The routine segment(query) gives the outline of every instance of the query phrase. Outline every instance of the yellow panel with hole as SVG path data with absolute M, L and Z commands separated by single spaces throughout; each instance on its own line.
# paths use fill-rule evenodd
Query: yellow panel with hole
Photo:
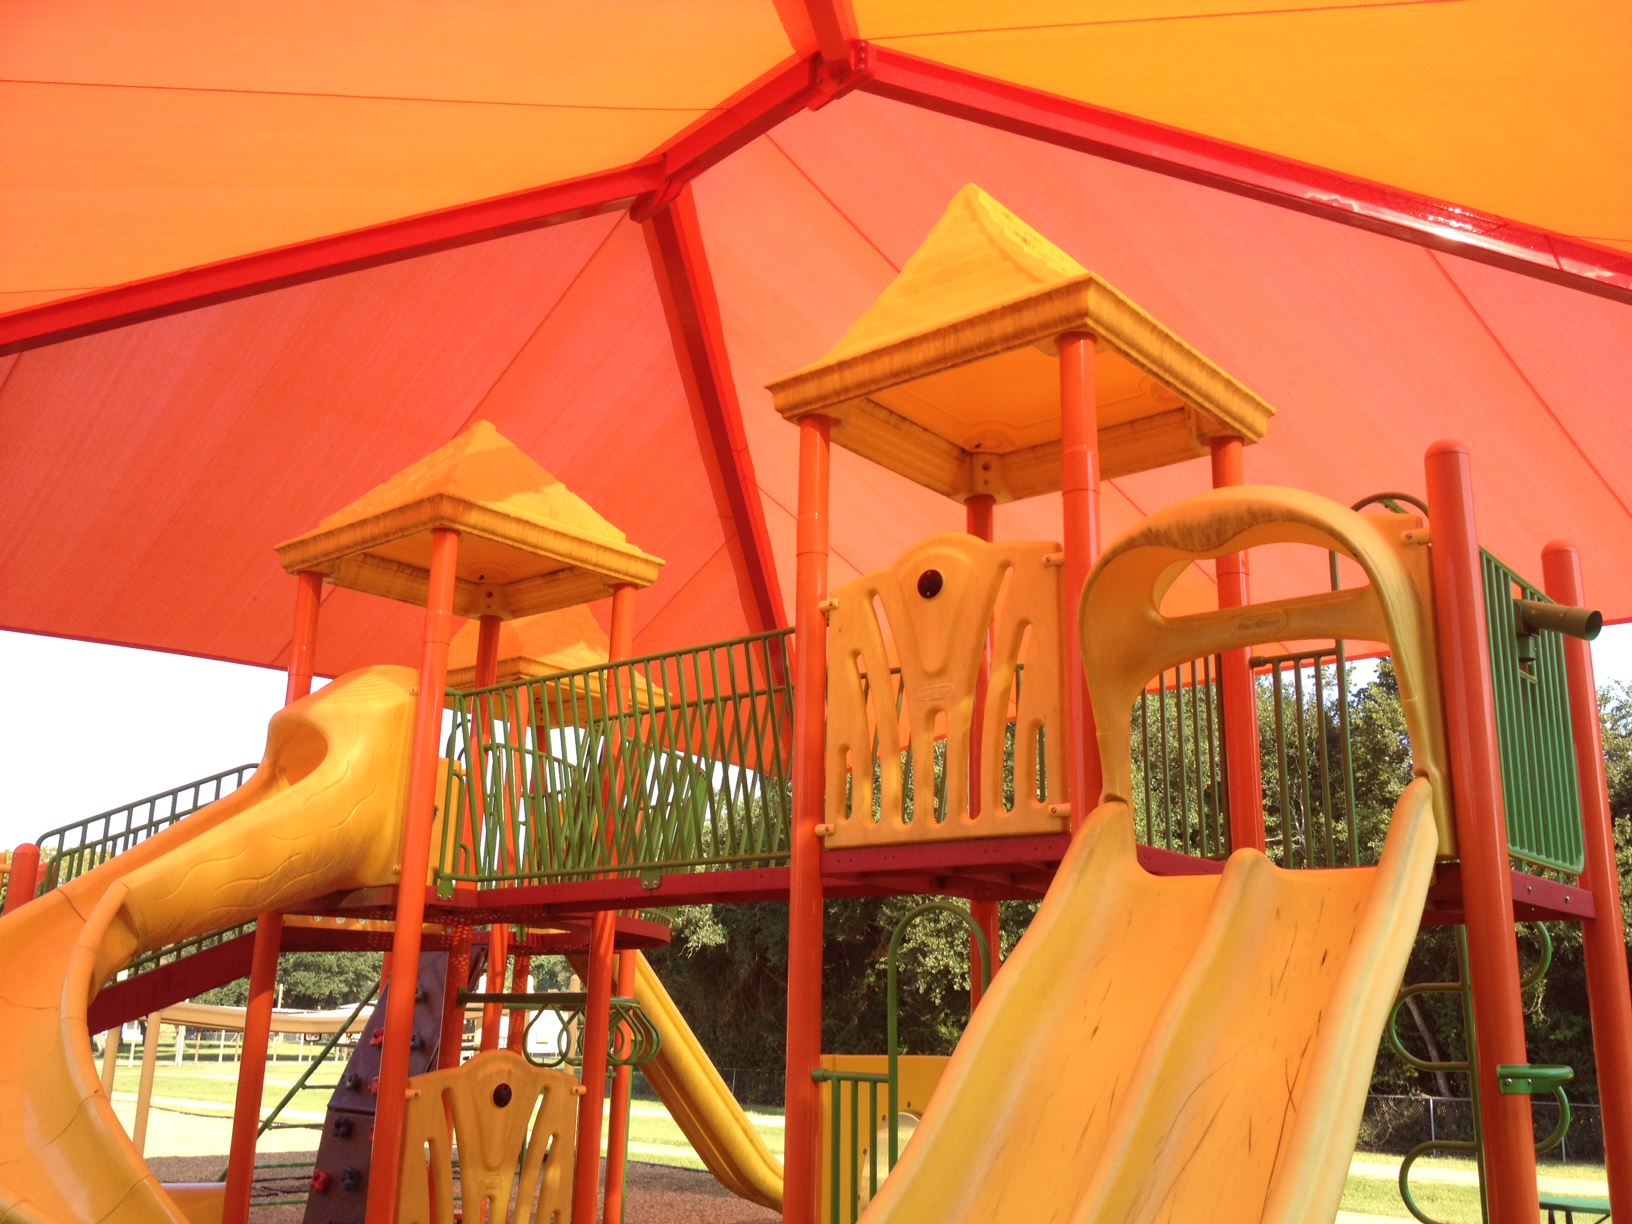
M 400 1224 L 433 1224 L 455 1220 L 453 1149 L 457 1144 L 463 1217 L 468 1220 L 513 1220 L 513 1224 L 568 1224 L 571 1217 L 571 1183 L 577 1119 L 576 1077 L 567 1072 L 537 1068 L 513 1050 L 483 1051 L 460 1067 L 423 1073 L 410 1079 L 398 1213 Z M 512 1191 L 516 1192 L 516 1211 L 509 1216 Z
M 985 542 L 963 533 L 927 538 L 892 565 L 836 590 L 829 612 L 827 845 L 832 848 L 1060 832 L 1065 820 L 1048 810 L 1065 799 L 1059 545 L 1045 542 Z M 1010 722 L 1014 725 L 1012 809 L 1004 801 L 1005 749 Z M 977 692 L 988 631 L 992 642 L 986 696 L 977 727 Z M 945 744 L 944 793 L 937 796 L 934 763 L 938 738 Z M 916 802 L 907 811 L 908 786 Z M 902 759 L 910 748 L 910 774 Z
M 1356 639 L 1386 642 L 1390 647 L 1413 751 L 1413 771 L 1431 782 L 1440 855 L 1453 855 L 1455 845 L 1433 613 L 1427 525 L 1418 514 L 1358 513 L 1310 493 L 1275 487 L 1247 486 L 1206 492 L 1158 511 L 1111 546 L 1096 565 L 1083 595 L 1079 623 L 1103 770 L 1102 801 L 1132 801 L 1130 723 L 1126 714 L 1152 676 L 1174 664 L 1229 649 L 1272 641 Z M 1196 561 L 1279 543 L 1299 543 L 1336 551 L 1364 569 L 1369 586 L 1187 616 L 1167 617 L 1159 611 L 1164 594 L 1185 568 Z

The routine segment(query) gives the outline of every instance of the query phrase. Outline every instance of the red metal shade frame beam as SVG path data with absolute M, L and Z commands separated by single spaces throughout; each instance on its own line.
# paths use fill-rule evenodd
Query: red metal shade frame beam
M 627 208 L 638 214 L 660 207 L 694 177 L 799 111 L 823 104 L 843 90 L 822 69 L 821 56 L 813 55 L 779 66 L 647 158 L 631 166 L 172 273 L 0 315 L 0 356 L 283 288 Z
M 871 75 L 860 87 L 871 93 L 1071 149 L 1414 243 L 1618 301 L 1632 303 L 1632 256 L 1558 233 L 1327 169 L 874 46 L 867 57 Z
M 754 633 L 784 628 L 787 620 L 763 509 L 731 370 L 714 286 L 689 184 L 642 224 L 704 461 L 736 573 L 745 616 Z

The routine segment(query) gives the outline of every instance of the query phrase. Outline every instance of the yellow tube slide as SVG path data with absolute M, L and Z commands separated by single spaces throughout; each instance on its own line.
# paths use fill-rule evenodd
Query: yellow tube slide
M 405 667 L 376 667 L 349 674 L 272 717 L 262 766 L 242 788 L 0 921 L 0 1220 L 0 1224 L 181 1224 L 185 1217 L 136 1152 L 103 1093 L 86 1023 L 88 1003 L 117 970 L 142 952 L 248 920 L 254 915 L 333 891 L 393 883 L 399 857 L 416 673 Z
M 1157 878 L 1137 866 L 1130 808 L 1116 801 L 1097 808 L 1071 847 L 1034 921 L 971 1021 L 897 1166 L 864 1213 L 863 1224 L 1157 1224 L 1311 1224 L 1336 1218 L 1380 1035 L 1417 932 L 1438 844 L 1428 781 L 1418 778 L 1399 800 L 1379 867 L 1287 873 L 1251 849 L 1232 854 L 1221 876 Z

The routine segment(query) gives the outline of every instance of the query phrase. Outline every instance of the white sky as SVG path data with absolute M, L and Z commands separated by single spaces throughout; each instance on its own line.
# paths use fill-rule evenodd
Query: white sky
M 267 721 L 282 703 L 286 677 L 281 671 L 99 644 L 0 632 L 0 671 L 8 698 L 0 708 L 0 822 L 0 849 L 35 839 L 41 832 L 261 757 Z M 1632 681 L 1632 625 L 1607 627 L 1593 648 L 1598 682 Z

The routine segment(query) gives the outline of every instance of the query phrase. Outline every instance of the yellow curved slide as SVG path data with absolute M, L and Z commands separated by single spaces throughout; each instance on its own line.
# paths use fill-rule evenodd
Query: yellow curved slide
M 779 1211 L 782 1205 L 784 1170 L 726 1084 L 645 956 L 638 954 L 634 997 L 661 1037 L 659 1054 L 640 1069 L 709 1171 L 721 1185 L 743 1199 Z M 580 954 L 568 958 L 581 979 L 587 977 L 587 963 Z
M 1157 1224 L 1308 1224 L 1336 1217 L 1381 1030 L 1415 938 L 1438 843 L 1426 780 L 1417 780 L 1400 799 L 1379 867 L 1313 872 L 1283 872 L 1255 850 L 1237 851 L 1220 876 L 1156 878 L 1137 866 L 1131 811 L 1120 801 L 1099 807 L 1077 837 L 1035 919 L 973 1018 L 903 1155 L 862 1218 L 865 1223 Z
M 272 717 L 262 766 L 241 789 L 0 921 L 0 1212 L 0 1224 L 183 1224 L 183 1215 L 138 1155 L 101 1088 L 85 1021 L 90 1000 L 118 969 L 142 952 L 248 920 L 262 912 L 341 889 L 389 884 L 398 865 L 416 672 L 400 667 L 376 667 L 349 674 Z
M 741 1108 L 645 957 L 638 956 L 635 998 L 661 1034 L 661 1052 L 643 1068 L 643 1073 L 709 1170 L 723 1186 L 744 1199 L 774 1209 L 782 1208 L 783 1168 Z

